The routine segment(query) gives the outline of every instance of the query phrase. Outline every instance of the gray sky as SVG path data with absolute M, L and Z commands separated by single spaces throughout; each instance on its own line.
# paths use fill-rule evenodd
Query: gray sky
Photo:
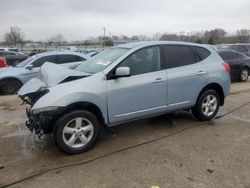
M 0 16 L 2 20 L 0 30 L 0 40 L 2 39 L 5 32 L 9 31 L 11 26 L 18 26 L 24 34 L 26 39 L 41 40 L 45 40 L 53 35 L 60 33 L 68 40 L 77 40 L 86 39 L 91 36 L 95 37 L 103 34 L 103 27 L 107 28 L 107 34 L 118 35 L 122 34 L 130 36 L 140 34 L 152 35 L 156 33 L 173 32 L 179 32 L 181 31 L 188 32 L 212 29 L 217 28 L 223 28 L 232 33 L 237 29 L 246 28 L 250 29 L 250 0 L 155 0 L 63 0 L 0 0 L 0 8 L 1 6 Z

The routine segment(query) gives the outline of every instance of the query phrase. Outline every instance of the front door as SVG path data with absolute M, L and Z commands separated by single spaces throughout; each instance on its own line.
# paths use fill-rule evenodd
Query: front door
M 131 120 L 164 112 L 166 111 L 167 99 L 167 79 L 166 70 L 163 70 L 163 67 L 161 63 L 160 47 L 156 46 L 142 49 L 134 53 L 124 60 L 119 66 L 122 67 L 129 67 L 131 71 L 131 76 L 129 77 L 107 80 L 107 97 L 109 120 L 111 124 L 124 121 Z

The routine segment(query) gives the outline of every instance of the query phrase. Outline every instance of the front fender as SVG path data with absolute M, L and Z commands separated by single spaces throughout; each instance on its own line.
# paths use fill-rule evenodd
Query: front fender
M 73 92 L 75 93 L 71 93 L 60 96 L 51 96 L 53 95 L 49 93 L 44 96 L 37 101 L 32 108 L 32 110 L 51 106 L 62 107 L 66 107 L 72 104 L 77 103 L 86 102 L 91 103 L 95 105 L 99 108 L 102 113 L 104 119 L 106 124 L 108 121 L 107 114 L 106 101 L 106 97 L 105 95 L 101 96 L 94 94 L 86 92 Z

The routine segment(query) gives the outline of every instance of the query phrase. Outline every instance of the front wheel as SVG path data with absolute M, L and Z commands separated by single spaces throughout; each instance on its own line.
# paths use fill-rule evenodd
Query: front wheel
M 11 79 L 6 79 L 1 81 L 0 83 L 0 87 L 3 94 L 6 95 L 16 94 L 18 91 L 22 86 L 21 82 L 19 80 L 13 79 L 9 78 Z
M 87 111 L 82 110 L 78 111 L 74 111 L 70 113 L 65 115 L 57 121 L 55 128 L 53 133 L 54 135 L 55 142 L 59 149 L 66 153 L 71 154 L 77 154 L 82 153 L 87 151 L 92 147 L 93 147 L 97 140 L 99 136 L 100 130 L 100 126 L 96 116 L 89 112 Z
M 206 91 L 200 95 L 197 101 L 196 105 L 192 110 L 193 115 L 199 120 L 202 121 L 208 121 L 214 118 L 216 115 L 219 109 L 220 105 L 220 99 L 218 93 L 214 90 L 208 90 Z
M 242 82 L 244 82 L 248 80 L 249 74 L 249 70 L 247 68 L 243 68 L 240 73 L 239 81 L 240 80 Z

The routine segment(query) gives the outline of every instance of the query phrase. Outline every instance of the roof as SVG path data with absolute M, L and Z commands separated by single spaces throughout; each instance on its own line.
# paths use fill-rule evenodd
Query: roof
M 119 45 L 118 46 L 118 47 L 125 48 L 129 48 L 142 47 L 152 45 L 170 44 L 183 45 L 190 45 L 204 47 L 204 45 L 202 44 L 193 43 L 185 42 L 169 41 L 145 41 L 141 42 L 135 42 Z
M 36 56 L 43 56 L 50 55 L 65 54 L 76 55 L 84 57 L 85 57 L 87 56 L 79 52 L 68 51 L 66 50 L 64 51 L 54 51 L 44 52 L 36 54 Z

